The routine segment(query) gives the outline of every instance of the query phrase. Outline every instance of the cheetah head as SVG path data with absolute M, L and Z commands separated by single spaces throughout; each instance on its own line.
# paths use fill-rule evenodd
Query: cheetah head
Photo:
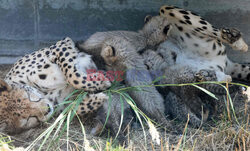
M 17 87 L 13 85 L 9 85 L 4 81 L 0 79 L 0 131 L 3 131 L 9 133 L 19 133 L 25 130 L 32 128 L 36 126 L 41 122 L 45 122 L 52 113 L 52 108 L 47 104 L 48 100 L 44 99 L 42 99 L 36 94 L 31 91 L 27 88 L 23 88 Z
M 169 33 L 172 28 L 172 27 L 168 21 L 165 17 L 157 16 L 151 16 L 149 15 L 145 17 L 144 22 L 145 23 L 143 28 L 140 32 L 144 33 L 143 34 L 147 39 L 147 44 L 150 46 L 155 46 L 163 42 L 167 39 Z

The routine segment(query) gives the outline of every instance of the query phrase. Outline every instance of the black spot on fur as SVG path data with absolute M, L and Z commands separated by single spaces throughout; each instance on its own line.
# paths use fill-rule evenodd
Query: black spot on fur
M 212 39 L 207 39 L 206 42 L 210 42 L 214 40 Z
M 175 16 L 173 12 L 172 14 L 170 11 L 169 15 L 173 17 Z
M 162 54 L 163 53 L 158 53 L 158 55 L 162 58 L 164 58 Z
M 168 33 L 170 26 L 171 25 L 167 25 L 166 27 L 165 25 L 163 32 L 164 34 L 168 34 Z
M 50 55 L 48 54 L 51 52 L 47 51 L 45 53 L 46 55 Z
M 68 49 L 64 47 L 63 46 L 62 50 L 65 51 Z
M 72 82 L 77 85 L 79 84 L 79 82 L 75 80 Z
M 189 13 L 188 12 L 184 10 L 180 10 L 179 12 L 183 14 L 188 15 Z
M 69 54 L 71 53 L 67 52 L 65 53 L 65 57 L 69 56 Z
M 192 38 L 191 37 L 189 33 L 185 33 L 185 34 L 188 38 Z
M 204 25 L 207 25 L 206 21 L 202 20 L 199 21 L 199 22 Z
M 218 69 L 222 72 L 223 72 L 223 68 L 221 66 L 217 65 Z
M 62 56 L 63 56 L 63 52 L 60 52 L 59 55 Z
M 213 43 L 213 50 L 216 50 L 216 45 L 217 44 Z
M 205 26 L 203 26 L 202 29 L 206 30 L 208 28 Z
M 192 22 L 189 20 L 185 20 L 185 22 L 191 25 L 192 25 Z
M 218 40 L 217 42 L 220 47 L 222 46 L 222 45 L 221 41 Z
M 80 74 L 78 73 L 74 74 L 78 77 L 80 77 Z
M 178 21 L 183 24 L 185 24 L 187 23 L 182 20 Z
M 161 13 L 165 14 L 163 13 L 165 13 L 164 9 L 161 9 Z
M 241 65 L 243 69 L 244 67 L 245 69 L 246 65 Z
M 194 44 L 195 47 L 199 47 L 199 44 L 195 43 Z
M 49 63 L 48 65 L 47 63 L 44 67 L 44 69 L 46 69 L 50 67 Z
M 191 14 L 195 16 L 200 16 L 196 14 L 197 13 L 191 12 Z
M 239 73 L 237 77 L 240 79 L 242 78 L 242 75 Z
M 221 51 L 219 51 L 217 55 L 219 55 L 217 56 L 221 55 Z
M 59 61 L 61 61 L 62 64 L 65 60 L 65 58 L 63 58 Z
M 214 32 L 212 33 L 216 36 L 218 35 Z
M 42 74 L 40 74 L 39 77 L 41 80 L 45 80 L 47 76 L 48 75 Z
M 171 52 L 172 58 L 174 61 L 175 62 L 176 62 L 177 54 L 175 52 Z
M 188 20 L 190 19 L 190 17 L 186 15 L 183 16 L 183 17 Z
M 183 28 L 179 26 L 177 27 L 179 31 L 183 31 Z
M 68 64 L 66 63 L 64 63 L 63 65 L 64 69 Z
M 184 42 L 184 38 L 181 36 L 180 35 L 180 39 Z
M 250 73 L 248 73 L 246 78 L 248 79 L 246 80 L 250 80 Z
M 19 82 L 22 84 L 27 84 L 25 82 L 20 80 Z
M 220 54 L 222 55 L 226 55 L 226 50 L 225 50 Z
M 166 6 L 165 9 L 167 10 L 174 9 L 174 7 L 172 7 Z

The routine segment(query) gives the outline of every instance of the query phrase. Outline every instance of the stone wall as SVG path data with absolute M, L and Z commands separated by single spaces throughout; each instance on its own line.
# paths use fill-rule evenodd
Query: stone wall
M 191 10 L 201 15 L 206 19 L 218 27 L 228 26 L 236 27 L 242 31 L 247 42 L 250 44 L 250 31 L 249 27 L 250 19 L 250 0 L 166 0 L 0 0 L 0 64 L 7 64 L 12 63 L 19 57 L 25 54 L 46 46 L 64 37 L 68 36 L 75 40 L 83 40 L 92 34 L 97 31 L 118 30 L 138 30 L 143 24 L 144 16 L 148 14 L 157 14 L 159 7 L 163 4 L 170 4 Z M 247 62 L 248 57 L 250 57 L 250 53 L 245 54 L 241 54 L 238 52 L 230 51 L 230 57 L 234 60 L 242 62 Z

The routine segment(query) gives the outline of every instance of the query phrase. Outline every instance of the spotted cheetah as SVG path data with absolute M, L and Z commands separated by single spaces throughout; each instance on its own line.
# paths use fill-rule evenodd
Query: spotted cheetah
M 86 52 L 93 55 L 95 57 L 101 58 L 102 62 L 105 66 L 107 70 L 111 70 L 126 71 L 124 80 L 127 86 L 133 86 L 148 85 L 152 84 L 153 79 L 143 77 L 148 77 L 149 73 L 146 67 L 143 62 L 143 59 L 139 52 L 149 48 L 156 48 L 161 42 L 165 41 L 171 28 L 166 18 L 159 16 L 146 16 L 144 20 L 145 24 L 143 28 L 139 32 L 125 31 L 118 31 L 98 32 L 94 34 L 84 42 L 79 44 L 79 47 L 83 49 Z M 128 92 L 135 101 L 138 107 L 151 118 L 156 120 L 160 123 L 168 123 L 164 114 L 164 100 L 155 87 L 147 87 L 140 91 L 130 91 Z
M 194 68 L 197 68 L 197 70 L 204 69 L 210 69 L 216 71 L 217 81 L 230 81 L 234 78 L 236 78 L 249 81 L 250 79 L 249 67 L 230 61 L 226 54 L 225 47 L 223 43 L 227 44 L 233 48 L 233 49 L 238 50 L 245 52 L 248 50 L 248 45 L 244 41 L 241 32 L 234 28 L 226 28 L 218 29 L 213 26 L 207 21 L 193 12 L 172 6 L 163 5 L 160 9 L 160 16 L 165 17 L 173 27 L 169 34 L 169 38 L 168 39 L 174 43 L 180 48 L 176 55 L 176 63 L 183 64 L 188 64 Z M 167 51 L 163 48 L 160 53 L 163 53 Z
M 75 44 L 69 37 L 66 38 L 47 48 L 36 51 L 33 53 L 25 56 L 15 63 L 11 70 L 6 76 L 4 80 L 0 80 L 0 130 L 12 133 L 16 133 L 36 126 L 41 122 L 46 121 L 51 115 L 57 106 L 59 106 L 58 111 L 60 111 L 65 107 L 60 105 L 68 95 L 72 93 L 76 89 L 81 89 L 89 93 L 83 100 L 78 109 L 77 114 L 82 115 L 96 110 L 108 99 L 107 95 L 99 91 L 105 90 L 111 85 L 109 81 L 92 81 L 91 78 L 96 77 L 96 74 L 88 73 L 88 69 L 97 69 L 95 64 L 92 60 L 90 55 L 79 51 Z

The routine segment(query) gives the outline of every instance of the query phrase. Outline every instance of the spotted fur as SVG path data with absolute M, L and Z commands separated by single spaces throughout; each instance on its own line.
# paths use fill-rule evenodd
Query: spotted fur
M 234 78 L 241 79 L 249 81 L 250 75 L 247 71 L 248 67 L 244 68 L 246 66 L 231 62 L 226 53 L 225 47 L 223 43 L 227 44 L 233 48 L 233 49 L 238 50 L 245 52 L 248 50 L 248 45 L 243 41 L 242 34 L 237 29 L 233 28 L 223 28 L 219 29 L 210 24 L 210 23 L 198 15 L 190 11 L 172 6 L 163 5 L 160 9 L 160 15 L 167 18 L 173 27 L 169 34 L 169 40 L 175 43 L 178 51 L 176 52 L 177 56 L 176 63 L 179 64 L 188 64 L 194 68 L 197 68 L 197 70 L 204 69 L 210 69 L 215 71 L 218 81 L 230 81 Z M 161 46 L 162 50 L 157 49 L 163 54 L 166 50 L 164 44 Z
M 96 82 L 89 78 L 98 76 L 94 74 L 92 75 L 86 71 L 89 69 L 97 69 L 95 64 L 92 60 L 90 55 L 78 51 L 78 49 L 70 38 L 66 38 L 49 47 L 39 50 L 31 54 L 25 56 L 15 63 L 15 64 L 6 76 L 4 81 L 0 80 L 0 110 L 1 114 L 0 119 L 0 125 L 1 129 L 5 129 L 11 132 L 16 132 L 36 126 L 40 122 L 46 121 L 56 107 L 60 106 L 59 111 L 63 109 L 64 105 L 60 105 L 66 97 L 74 91 L 74 89 L 81 89 L 91 93 L 84 98 L 77 111 L 80 116 L 98 109 L 107 99 L 107 96 L 103 93 L 98 93 L 97 91 L 105 90 L 110 86 L 110 82 L 98 80 Z

